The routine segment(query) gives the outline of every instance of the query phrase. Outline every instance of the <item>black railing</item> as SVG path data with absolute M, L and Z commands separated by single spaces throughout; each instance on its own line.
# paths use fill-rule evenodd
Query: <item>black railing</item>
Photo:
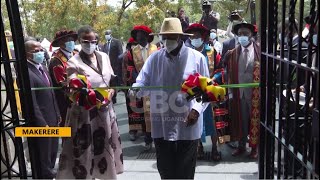
M 302 178 L 315 179 L 319 179 L 319 87 L 319 42 L 316 47 L 312 42 L 312 35 L 320 33 L 314 29 L 319 29 L 319 4 L 318 0 L 303 1 L 287 0 L 260 0 L 260 11 L 261 55 L 261 110 L 259 168 L 259 178 L 264 179 L 276 179 L 291 178 L 298 179 Z M 302 32 L 305 27 L 304 16 L 306 13 L 309 17 L 309 35 L 306 37 L 302 37 Z M 277 36 L 281 33 L 280 40 Z

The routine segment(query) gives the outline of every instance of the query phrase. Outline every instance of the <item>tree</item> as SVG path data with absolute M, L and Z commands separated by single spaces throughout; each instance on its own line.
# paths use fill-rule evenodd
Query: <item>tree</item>
M 63 29 L 69 29 L 76 30 L 82 25 L 91 25 L 102 36 L 106 29 L 113 29 L 113 34 L 116 38 L 125 39 L 129 38 L 131 29 L 135 25 L 142 24 L 150 26 L 155 32 L 159 31 L 163 19 L 168 15 L 166 11 L 173 11 L 177 13 L 178 7 L 183 7 L 189 17 L 191 23 L 199 22 L 202 15 L 201 4 L 201 0 L 180 0 L 176 1 L 168 0 L 121 0 L 120 7 L 113 7 L 108 5 L 106 0 L 19 0 L 22 23 L 28 35 L 53 40 L 56 31 Z M 240 9 L 245 11 L 241 15 L 250 23 L 250 10 L 247 11 L 248 0 L 229 0 L 227 1 L 217 1 L 213 3 L 213 9 L 221 14 L 221 19 L 217 28 L 226 29 L 228 21 L 227 17 L 233 10 Z M 7 17 L 4 11 L 3 15 L 5 24 Z M 1 1 L 2 10 L 5 1 Z
M 119 11 L 118 17 L 117 20 L 117 25 L 120 26 L 121 24 L 121 20 L 125 11 L 132 3 L 136 2 L 136 0 L 122 0 L 122 5 L 120 10 Z

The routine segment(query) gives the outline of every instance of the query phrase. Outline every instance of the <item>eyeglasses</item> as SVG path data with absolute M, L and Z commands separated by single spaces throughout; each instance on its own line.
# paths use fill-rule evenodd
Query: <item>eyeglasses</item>
M 97 44 L 97 40 L 92 40 L 92 41 L 81 39 L 81 41 L 80 39 L 81 43 L 87 44 L 91 43 L 92 44 Z

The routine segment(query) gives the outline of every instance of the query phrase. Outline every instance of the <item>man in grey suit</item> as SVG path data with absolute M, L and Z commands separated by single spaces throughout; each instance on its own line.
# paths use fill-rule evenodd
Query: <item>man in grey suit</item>
M 55 96 L 54 91 L 50 89 L 44 90 L 32 91 L 33 106 L 35 117 L 31 122 L 30 126 L 45 127 L 58 127 L 58 123 L 61 119 L 59 110 Z M 42 65 L 45 58 L 44 55 L 44 50 L 39 42 L 32 40 L 25 42 L 26 58 L 27 56 L 29 74 L 30 82 L 31 87 L 48 87 L 52 86 L 52 82 L 49 74 L 44 65 Z M 55 173 L 54 168 L 56 160 L 58 148 L 58 138 L 51 138 L 42 137 L 38 138 L 34 138 L 37 150 L 39 154 L 40 164 L 40 169 L 39 170 L 41 174 L 39 178 L 44 179 L 51 179 L 55 178 Z
M 257 158 L 257 151 L 259 136 L 259 132 L 260 114 L 259 109 L 260 91 L 258 87 L 253 88 L 241 88 L 228 90 L 231 94 L 229 104 L 229 113 L 231 120 L 230 126 L 231 132 L 231 140 L 235 141 L 239 141 L 239 146 L 232 154 L 233 156 L 237 156 L 246 152 L 246 147 L 247 137 L 249 134 L 249 145 L 252 149 L 249 157 L 255 159 Z M 260 47 L 255 43 L 253 38 L 256 33 L 254 26 L 247 23 L 242 23 L 234 26 L 234 32 L 238 37 L 239 45 L 233 49 L 228 51 L 225 56 L 225 63 L 227 66 L 228 78 L 228 83 L 231 84 L 254 83 L 259 82 L 260 76 Z

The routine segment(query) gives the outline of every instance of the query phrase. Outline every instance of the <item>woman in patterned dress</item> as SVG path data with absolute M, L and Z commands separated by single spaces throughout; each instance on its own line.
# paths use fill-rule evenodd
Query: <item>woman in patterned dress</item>
M 97 90 L 91 88 L 102 87 L 106 87 L 110 86 L 110 81 L 114 75 L 109 58 L 106 54 L 95 50 L 97 41 L 94 30 L 89 26 L 85 26 L 78 29 L 78 34 L 82 49 L 79 54 L 75 55 L 68 61 L 67 70 L 68 81 L 70 87 L 85 87 L 90 89 L 74 89 L 70 90 L 70 97 L 73 102 L 72 107 L 68 110 L 65 127 L 71 127 L 72 137 L 64 139 L 62 152 L 60 156 L 59 166 L 57 178 L 66 179 L 90 179 L 94 178 L 103 179 L 116 179 L 116 175 L 123 172 L 123 156 L 121 146 L 121 142 L 115 113 L 111 99 L 114 93 L 114 89 L 101 89 Z

